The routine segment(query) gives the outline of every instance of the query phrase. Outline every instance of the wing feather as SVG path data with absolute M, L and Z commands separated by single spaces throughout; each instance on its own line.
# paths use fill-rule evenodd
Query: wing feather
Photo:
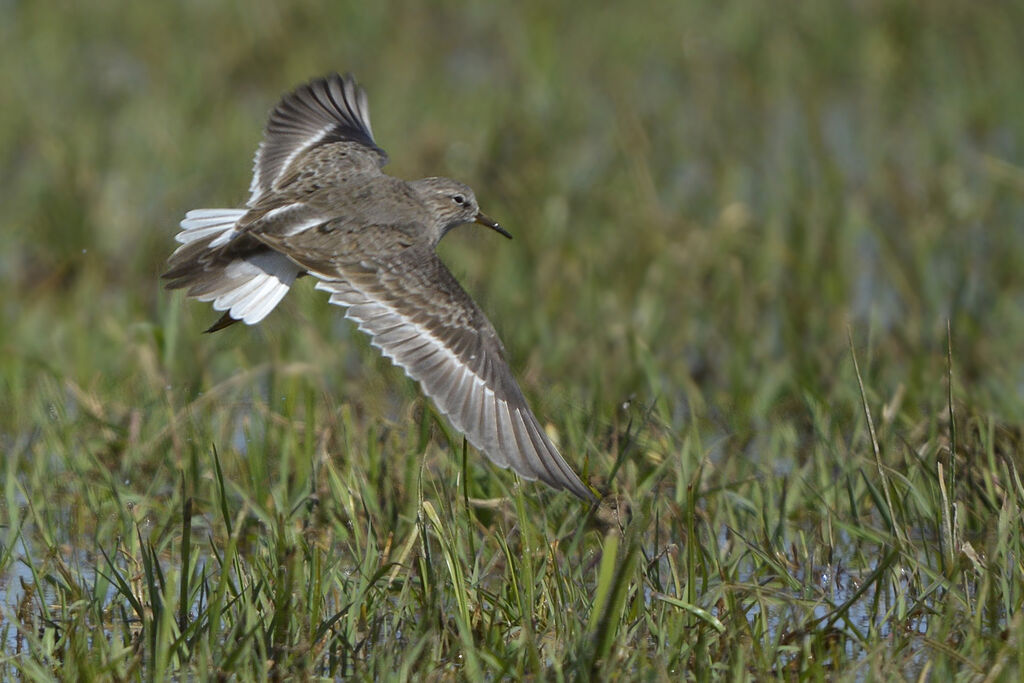
M 388 155 L 374 142 L 365 93 L 350 75 L 342 76 L 334 74 L 326 77 L 315 79 L 285 95 L 271 113 L 260 145 L 255 156 L 253 177 L 250 187 L 250 206 L 256 206 L 262 197 L 270 192 L 300 155 L 320 145 L 342 142 L 354 143 L 364 156 L 370 156 L 377 167 L 384 166 Z
M 526 479 L 539 479 L 557 489 L 566 489 L 586 500 L 594 500 L 593 495 L 554 447 L 534 417 L 505 360 L 502 346 L 492 326 L 433 252 L 409 254 L 381 262 L 364 257 L 350 269 L 339 263 L 331 273 L 311 271 L 320 279 L 316 287 L 329 292 L 331 302 L 346 308 L 346 315 L 371 337 L 371 343 L 416 381 L 452 423 L 479 450 L 500 467 L 511 467 Z

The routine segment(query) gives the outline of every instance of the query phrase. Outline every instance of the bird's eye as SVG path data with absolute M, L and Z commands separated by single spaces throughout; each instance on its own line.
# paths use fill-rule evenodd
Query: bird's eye
M 452 196 L 453 201 L 459 205 L 463 205 L 466 201 L 463 195 L 459 194 L 457 194 Z

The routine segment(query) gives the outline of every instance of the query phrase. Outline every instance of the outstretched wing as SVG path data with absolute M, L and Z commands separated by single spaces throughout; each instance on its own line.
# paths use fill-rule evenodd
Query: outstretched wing
M 363 259 L 355 263 L 312 269 L 310 273 L 320 278 L 317 288 L 331 293 L 330 302 L 347 308 L 346 316 L 372 337 L 372 344 L 420 384 L 440 410 L 467 439 L 498 466 L 515 470 L 520 476 L 531 480 L 538 479 L 557 489 L 566 489 L 585 500 L 594 501 L 594 496 L 551 443 L 531 411 L 504 357 L 503 347 L 492 325 L 428 245 L 412 246 L 389 258 Z
M 332 74 L 300 86 L 282 98 L 270 115 L 260 147 L 256 153 L 249 206 L 257 205 L 261 197 L 270 191 L 286 172 L 293 161 L 303 153 L 322 145 L 340 142 L 356 143 L 359 153 L 372 157 L 372 163 L 379 167 L 387 163 L 387 155 L 374 141 L 371 129 L 366 94 L 350 75 L 342 76 Z

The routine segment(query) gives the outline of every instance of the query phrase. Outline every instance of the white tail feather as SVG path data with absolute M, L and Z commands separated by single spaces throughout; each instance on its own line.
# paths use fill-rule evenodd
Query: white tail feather
M 266 317 L 287 293 L 302 269 L 281 254 L 269 250 L 236 259 L 200 286 L 200 293 L 194 295 L 199 301 L 212 301 L 214 310 L 228 311 L 231 317 L 252 325 Z M 189 211 L 180 223 L 182 230 L 175 238 L 181 245 L 175 254 L 197 240 L 213 238 L 209 245 L 211 251 L 226 244 L 239 233 L 236 229 L 237 221 L 247 212 L 243 209 L 200 209 Z M 213 274 L 208 271 L 206 278 Z
M 186 244 L 215 234 L 222 233 L 210 246 L 215 248 L 227 243 L 236 233 L 235 226 L 238 221 L 247 211 L 243 209 L 196 209 L 188 212 L 180 224 L 182 231 L 177 234 L 175 238 L 179 243 Z
M 195 297 L 201 301 L 212 301 L 214 310 L 229 311 L 231 317 L 252 325 L 263 319 L 281 301 L 302 269 L 277 252 L 268 251 L 232 261 L 225 269 L 223 275 L 214 287 Z

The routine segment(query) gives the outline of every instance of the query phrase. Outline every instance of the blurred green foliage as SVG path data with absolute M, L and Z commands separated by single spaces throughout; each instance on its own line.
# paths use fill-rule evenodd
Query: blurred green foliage
M 104 508 L 77 485 L 86 471 L 133 500 L 172 494 L 188 461 L 213 443 L 232 458 L 229 477 L 242 477 L 252 498 L 266 502 L 272 480 L 304 479 L 313 450 L 364 454 L 355 464 L 377 488 L 372 520 L 413 517 L 419 458 L 411 443 L 443 428 L 417 416 L 424 406 L 414 387 L 377 355 L 306 281 L 260 326 L 201 336 L 215 312 L 162 290 L 158 279 L 179 219 L 190 208 L 242 205 L 265 114 L 284 90 L 329 71 L 352 71 L 367 90 L 376 139 L 392 156 L 388 171 L 403 178 L 448 174 L 473 186 L 483 208 L 516 235 L 513 243 L 467 227 L 449 235 L 441 254 L 495 323 L 537 412 L 572 446 L 568 459 L 602 480 L 616 463 L 615 434 L 635 418 L 642 446 L 606 485 L 634 497 L 648 491 L 682 506 L 688 482 L 707 492 L 806 466 L 807 481 L 832 484 L 821 452 L 864 457 L 856 466 L 873 472 L 847 335 L 853 343 L 888 458 L 908 443 L 932 466 L 948 443 L 947 326 L 951 330 L 955 403 L 980 458 L 1021 465 L 1024 383 L 1024 3 L 884 0 L 813 2 L 313 2 L 19 2 L 0 2 L 0 281 L 0 449 L 27 455 L 9 468 L 29 500 L 59 482 L 66 510 L 38 513 L 68 536 L 93 533 L 79 512 Z M 788 510 L 785 486 L 747 495 L 791 521 L 813 519 L 817 493 Z M 478 459 L 469 469 L 481 496 L 496 473 Z M 985 506 L 964 515 L 978 534 L 986 530 Z M 292 419 L 293 438 L 273 430 Z M 887 465 L 906 473 L 905 453 Z M 1007 597 L 1006 617 L 1021 606 Z
M 528 3 L 513 8 L 461 3 L 169 3 L 153 6 L 111 2 L 6 5 L 0 75 L 7 102 L 0 115 L 3 254 L 0 269 L 5 284 L 3 345 L 63 363 L 67 352 L 47 344 L 106 320 L 121 327 L 156 324 L 168 298 L 155 281 L 179 218 L 188 208 L 241 204 L 265 113 L 281 92 L 316 74 L 350 69 L 368 89 L 377 137 L 393 156 L 390 172 L 405 177 L 447 173 L 473 184 L 485 206 L 520 237 L 511 245 L 493 246 L 488 235 L 454 234 L 444 251 L 471 291 L 484 298 L 516 361 L 587 406 L 650 393 L 649 376 L 635 361 L 636 346 L 648 353 L 663 395 L 675 399 L 691 383 L 729 414 L 764 416 L 790 396 L 826 396 L 846 352 L 846 327 L 872 349 L 871 368 L 890 386 L 903 381 L 918 390 L 933 384 L 951 322 L 960 369 L 975 398 L 1006 417 L 1020 418 L 1024 230 L 1021 221 L 1023 99 L 1019 94 L 1021 8 L 1015 4 L 930 3 L 925 6 L 887 0 L 861 3 L 655 3 L 636 6 Z M 202 343 L 262 349 L 259 331 Z M 267 325 L 275 339 L 292 326 L 285 311 Z M 324 328 L 335 312 L 309 303 L 309 314 Z M 207 312 L 188 306 L 189 338 Z M 115 380 L 108 360 L 89 363 Z

